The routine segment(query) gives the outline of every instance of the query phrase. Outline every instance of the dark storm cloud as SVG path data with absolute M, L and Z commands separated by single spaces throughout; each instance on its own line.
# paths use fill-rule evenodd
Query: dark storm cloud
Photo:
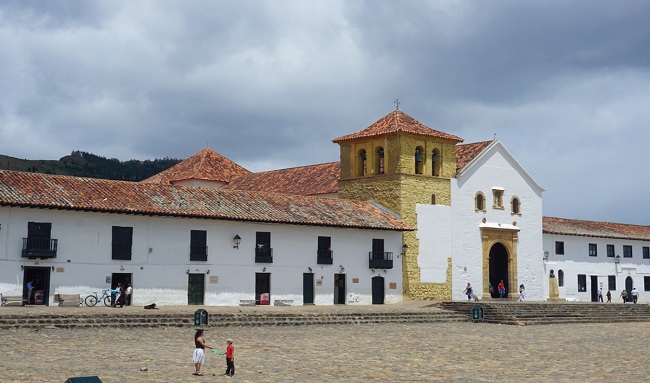
M 499 138 L 544 189 L 545 215 L 648 224 L 641 210 L 630 207 L 631 201 L 645 200 L 644 163 L 650 159 L 646 151 L 650 71 L 650 2 L 507 1 L 484 2 L 431 1 L 319 1 L 157 2 L 5 1 L 0 4 L 0 90 L 0 154 L 33 159 L 56 159 L 77 149 L 119 159 L 186 158 L 207 146 L 254 171 L 338 160 L 338 148 L 331 139 L 365 128 L 392 110 L 397 97 L 402 102 L 401 109 L 428 126 L 463 137 L 468 142 Z

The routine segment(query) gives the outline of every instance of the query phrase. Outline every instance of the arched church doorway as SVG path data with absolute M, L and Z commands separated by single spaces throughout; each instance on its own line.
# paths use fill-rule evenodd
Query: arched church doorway
M 495 243 L 490 249 L 489 254 L 489 282 L 493 285 L 491 298 L 499 298 L 498 286 L 501 281 L 505 284 L 506 292 L 505 298 L 511 291 L 508 282 L 508 255 L 507 250 L 503 244 L 499 243 Z

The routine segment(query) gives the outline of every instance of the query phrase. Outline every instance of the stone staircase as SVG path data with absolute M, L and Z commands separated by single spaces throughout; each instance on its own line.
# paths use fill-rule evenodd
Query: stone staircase
M 472 320 L 473 308 L 480 305 L 483 309 L 483 322 L 516 325 L 537 325 L 567 323 L 604 323 L 627 322 L 650 322 L 650 304 L 635 304 L 576 303 L 568 302 L 559 303 L 543 302 L 481 301 L 479 302 L 441 302 L 435 305 L 443 309 L 465 314 L 467 320 Z
M 362 324 L 377 323 L 434 323 L 467 322 L 467 317 L 464 313 L 438 309 L 419 312 L 381 312 L 359 313 L 243 313 L 236 314 L 226 313 L 209 316 L 209 327 L 250 326 L 282 326 L 315 325 Z M 104 314 L 98 313 L 80 313 L 36 315 L 30 315 L 26 314 L 0 315 L 0 330 L 16 328 L 77 328 L 100 327 L 127 328 L 168 326 L 179 327 L 193 327 L 195 318 L 191 315 L 178 313 L 153 312 L 146 310 L 140 313 L 119 314 L 112 312 Z

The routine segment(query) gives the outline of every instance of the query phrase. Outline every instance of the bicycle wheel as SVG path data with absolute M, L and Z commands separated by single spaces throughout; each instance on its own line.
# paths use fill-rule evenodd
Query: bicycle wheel
M 86 297 L 84 301 L 87 306 L 92 307 L 96 305 L 98 300 L 96 296 L 94 295 L 90 295 Z
M 110 307 L 111 305 L 111 300 L 110 296 L 106 296 L 104 299 L 104 302 L 105 306 Z

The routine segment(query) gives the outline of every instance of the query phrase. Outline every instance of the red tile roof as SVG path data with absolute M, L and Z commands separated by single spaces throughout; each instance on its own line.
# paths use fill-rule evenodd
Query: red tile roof
M 388 230 L 412 230 L 406 223 L 383 209 L 369 202 L 300 196 L 296 195 L 210 188 L 174 186 L 41 174 L 0 170 L 0 206 L 13 206 L 101 212 L 245 221 Z
M 336 143 L 362 138 L 366 138 L 403 132 L 446 139 L 455 141 L 462 142 L 462 138 L 446 133 L 431 129 L 403 112 L 399 110 L 395 110 L 368 127 L 358 132 L 337 138 L 332 141 Z
M 222 188 L 227 189 L 259 191 L 304 195 L 313 195 L 336 194 L 338 191 L 338 183 L 340 172 L 340 162 L 332 162 L 328 163 L 305 166 L 248 174 L 234 179 Z
M 543 217 L 543 234 L 550 234 L 605 238 L 620 239 L 650 241 L 650 226 L 645 226 L 605 222 L 589 221 L 549 217 Z
M 461 144 L 456 146 L 456 166 L 457 172 L 461 170 L 472 160 L 477 156 L 488 146 L 495 141 L 484 141 L 480 142 L 465 144 Z
M 248 174 L 251 172 L 232 161 L 209 148 L 206 148 L 193 156 L 160 173 L 142 181 L 144 183 L 171 184 L 178 181 L 189 180 L 197 180 L 214 181 L 226 183 L 230 182 L 233 178 Z

